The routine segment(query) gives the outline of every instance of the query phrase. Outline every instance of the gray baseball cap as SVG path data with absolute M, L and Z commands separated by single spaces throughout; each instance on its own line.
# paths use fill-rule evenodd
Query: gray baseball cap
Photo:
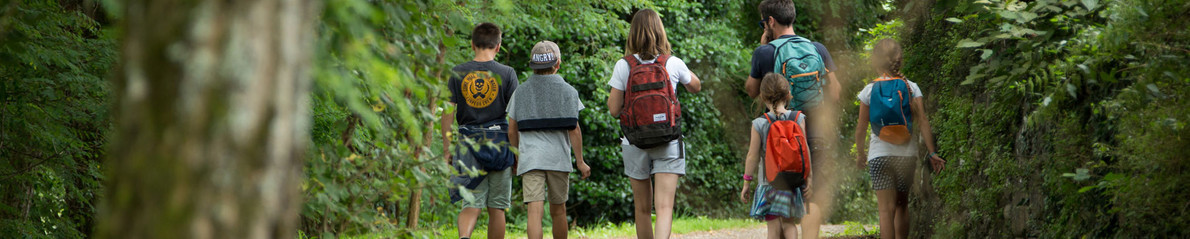
M 531 55 L 530 68 L 535 70 L 540 69 L 545 69 L 554 67 L 559 62 L 561 57 L 559 48 L 556 43 L 549 41 L 542 41 L 535 44 L 531 51 Z

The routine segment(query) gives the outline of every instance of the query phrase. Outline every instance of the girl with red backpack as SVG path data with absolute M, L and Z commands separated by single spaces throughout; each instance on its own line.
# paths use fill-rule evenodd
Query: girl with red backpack
M 749 182 L 758 181 L 749 216 L 767 221 L 768 238 L 798 238 L 797 224 L 807 211 L 805 198 L 809 197 L 812 177 L 809 150 L 804 132 L 805 116 L 801 111 L 792 111 L 785 108 L 792 96 L 790 92 L 790 85 L 784 76 L 774 73 L 769 73 L 761 80 L 758 100 L 766 106 L 767 113 L 753 120 L 749 148 L 746 158 L 740 200 L 748 202 Z
M 862 168 L 867 167 L 877 196 L 881 238 L 906 238 L 908 234 L 909 219 L 907 211 L 908 195 L 920 154 L 917 143 L 912 141 L 911 135 L 915 126 L 920 128 L 921 137 L 927 148 L 929 161 L 935 173 L 939 173 L 946 163 L 937 153 L 930 125 L 923 107 L 922 92 L 916 83 L 908 80 L 901 74 L 902 54 L 900 45 L 894 40 L 885 38 L 876 43 L 871 55 L 871 64 L 881 76 L 870 83 L 856 96 L 861 101 L 855 134 L 855 141 L 857 156 L 857 165 Z M 872 127 L 871 140 L 866 144 L 869 123 Z M 865 145 L 871 149 L 865 151 Z
M 656 206 L 656 238 L 669 238 L 671 230 L 674 200 L 679 176 L 685 174 L 685 146 L 681 141 L 681 109 L 676 97 L 678 83 L 683 84 L 688 92 L 697 93 L 701 88 L 699 80 L 680 58 L 670 56 L 671 50 L 659 14 L 650 8 L 635 12 L 627 38 L 626 55 L 616 63 L 608 85 L 612 86 L 607 103 L 611 114 L 620 118 L 622 133 L 622 153 L 626 175 L 629 176 L 633 194 L 637 238 L 654 238 L 650 211 Z

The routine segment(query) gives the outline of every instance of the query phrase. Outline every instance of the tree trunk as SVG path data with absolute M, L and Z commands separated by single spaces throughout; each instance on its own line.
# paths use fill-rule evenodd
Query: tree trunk
M 114 75 L 115 119 L 114 140 L 108 153 L 106 191 L 98 214 L 95 236 L 99 238 L 294 238 L 301 201 L 300 189 L 302 160 L 309 129 L 309 68 L 319 4 L 314 0 L 247 0 L 225 1 L 175 0 L 124 0 L 123 8 L 121 64 Z

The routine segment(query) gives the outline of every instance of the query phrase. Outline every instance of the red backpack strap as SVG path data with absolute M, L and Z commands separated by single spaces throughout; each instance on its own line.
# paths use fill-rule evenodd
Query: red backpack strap
M 623 59 L 629 64 L 630 70 L 637 67 L 637 66 L 641 65 L 641 62 L 635 56 L 631 55 L 628 55 L 623 57 Z
M 666 54 L 665 54 L 660 55 L 656 56 L 655 63 L 663 67 L 668 66 L 666 65 L 667 61 L 671 56 Z

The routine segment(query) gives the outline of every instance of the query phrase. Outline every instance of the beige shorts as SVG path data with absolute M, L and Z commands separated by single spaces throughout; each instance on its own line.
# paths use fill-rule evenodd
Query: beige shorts
M 569 172 L 538 170 L 532 170 L 521 175 L 522 179 L 523 193 L 525 203 L 541 201 L 546 201 L 551 204 L 563 204 L 568 200 L 569 178 Z

